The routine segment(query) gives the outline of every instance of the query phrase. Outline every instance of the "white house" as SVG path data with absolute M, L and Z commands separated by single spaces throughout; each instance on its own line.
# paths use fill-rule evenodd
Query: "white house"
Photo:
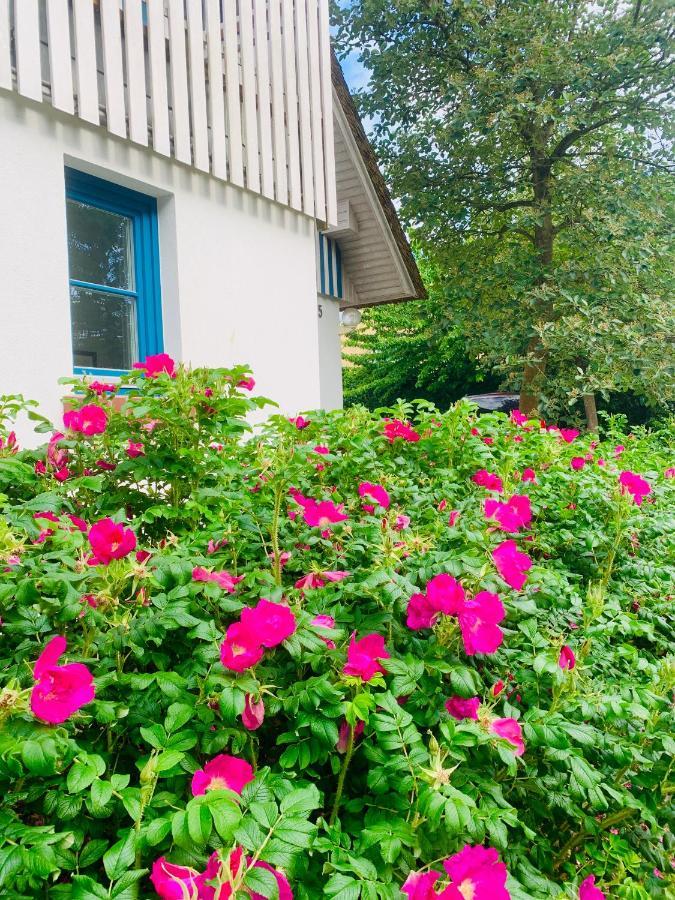
M 0 0 L 0 393 L 21 393 L 40 401 L 43 413 L 56 420 L 61 414 L 61 391 L 56 378 L 76 371 L 115 375 L 148 354 L 163 351 L 195 365 L 251 364 L 259 391 L 277 400 L 285 412 L 342 405 L 339 310 L 424 296 L 420 276 L 330 45 L 327 0 Z

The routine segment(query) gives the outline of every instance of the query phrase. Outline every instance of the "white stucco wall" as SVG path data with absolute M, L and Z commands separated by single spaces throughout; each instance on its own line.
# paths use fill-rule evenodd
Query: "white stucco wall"
M 259 392 L 276 400 L 287 414 L 341 402 L 341 383 L 328 385 L 329 370 L 335 379 L 335 348 L 339 349 L 336 303 L 318 320 L 315 265 L 315 224 L 313 220 L 255 195 L 230 186 L 68 117 L 0 90 L 0 393 L 20 393 L 40 401 L 42 412 L 54 420 L 60 419 L 62 390 L 55 379 L 72 372 L 66 231 L 64 168 L 65 164 L 158 197 L 164 338 L 166 351 L 195 365 L 251 364 Z M 332 354 L 329 366 L 319 364 L 323 346 Z
M 328 296 L 319 294 L 318 299 L 318 307 L 320 314 L 318 321 L 319 339 L 320 374 L 320 404 L 322 408 L 328 410 L 341 408 L 343 404 L 342 373 L 342 354 L 339 333 L 339 301 Z

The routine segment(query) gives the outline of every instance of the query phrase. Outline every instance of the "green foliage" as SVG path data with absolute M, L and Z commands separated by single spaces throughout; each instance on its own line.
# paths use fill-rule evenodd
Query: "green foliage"
M 431 294 L 430 300 L 365 309 L 361 326 L 346 337 L 346 366 L 344 370 L 345 401 L 349 404 L 363 404 L 372 409 L 393 404 L 399 399 L 408 400 L 424 397 L 444 409 L 467 394 L 495 389 L 499 384 L 494 377 L 487 376 L 467 355 L 466 340 L 461 330 L 451 318 L 445 316 L 446 308 L 440 296 Z
M 672 229 L 672 5 L 670 0 L 600 0 L 468 0 L 452 3 L 394 0 L 346 0 L 335 9 L 342 49 L 357 52 L 369 73 L 367 89 L 359 98 L 403 215 L 422 253 L 437 272 L 430 289 L 440 299 L 439 328 L 449 319 L 462 330 L 469 356 L 500 373 L 506 384 L 540 396 L 542 410 L 555 415 L 580 406 L 582 395 L 632 392 L 656 410 L 674 402 L 674 380 L 666 348 L 673 330 Z M 428 324 L 412 322 L 410 343 L 422 338 Z M 441 346 L 429 369 L 441 370 L 446 357 Z
M 73 406 L 100 404 L 109 416 L 104 434 L 86 436 L 69 431 L 36 452 L 2 444 L 0 456 L 23 475 L 0 481 L 0 667 L 0 892 L 4 898 L 137 898 L 154 896 L 148 876 L 159 857 L 202 873 L 215 852 L 220 872 L 211 885 L 221 895 L 278 897 L 281 871 L 300 900 L 317 897 L 398 900 L 406 876 L 476 843 L 495 847 L 509 870 L 508 888 L 513 899 L 576 897 L 579 882 L 591 872 L 610 897 L 644 899 L 672 894 L 672 658 L 673 528 L 672 427 L 626 434 L 610 419 L 598 447 L 579 437 L 571 446 L 533 421 L 523 428 L 496 414 L 476 419 L 473 407 L 461 402 L 444 414 L 425 401 L 370 413 L 362 407 L 312 415 L 304 431 L 277 415 L 252 434 L 245 416 L 265 404 L 236 388 L 247 370 L 179 370 L 175 379 L 129 374 L 121 411 L 82 382 L 73 383 Z M 506 609 L 503 643 L 494 655 L 466 655 L 454 617 L 444 617 L 431 629 L 413 631 L 405 625 L 408 600 L 444 571 L 460 579 L 467 593 L 498 592 Z M 534 515 L 528 537 L 514 536 L 534 562 L 522 591 L 509 589 L 494 569 L 491 552 L 504 538 L 484 516 L 485 491 L 471 480 L 479 468 L 501 476 L 505 495 L 528 492 Z M 60 724 L 50 725 L 32 713 L 33 666 L 54 634 L 68 638 L 64 662 L 85 664 L 95 679 L 96 697 Z M 222 666 L 219 650 L 228 627 L 262 597 L 290 605 L 296 631 L 239 674 Z M 108 515 L 132 528 L 147 558 L 130 553 L 105 565 L 92 565 L 89 539 L 70 515 L 90 525 Z M 220 784 L 193 796 L 192 776 L 220 753 L 246 759 L 256 774 L 239 794 Z M 390 655 L 369 682 L 343 673 L 350 635 L 381 634 Z M 291 492 L 344 505 L 348 520 L 327 528 L 308 526 Z M 639 507 L 617 487 L 618 469 L 641 472 L 652 491 Z M 526 744 L 523 756 L 489 729 L 495 717 L 517 718 Z M 358 491 L 361 481 L 381 484 L 391 496 L 391 507 L 368 512 Z M 411 421 L 421 438 L 414 444 L 383 436 L 385 416 Z M 478 719 L 452 719 L 443 706 L 449 697 L 479 698 Z M 265 703 L 264 722 L 252 731 L 242 721 L 247 695 Z M 194 576 L 196 566 L 242 578 L 230 591 Z M 300 577 L 339 570 L 349 576 L 321 587 L 295 586 Z M 557 658 L 564 643 L 577 653 L 574 670 L 561 670 Z M 65 451 L 66 481 L 55 479 L 54 452 Z M 333 616 L 334 627 L 318 628 L 316 615 Z M 570 459 L 591 455 L 581 471 L 571 469 Z M 521 483 L 524 468 L 535 469 L 537 483 Z M 129 442 L 142 445 L 142 455 L 128 456 Z M 237 847 L 244 863 L 228 870 Z

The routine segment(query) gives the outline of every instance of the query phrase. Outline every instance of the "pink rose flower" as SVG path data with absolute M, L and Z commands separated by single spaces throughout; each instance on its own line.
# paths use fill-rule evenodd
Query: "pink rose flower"
M 525 747 L 522 736 L 522 730 L 518 721 L 513 718 L 496 718 L 490 724 L 490 731 L 512 744 L 515 749 L 513 751 L 516 756 L 522 756 L 525 750 Z
M 146 378 L 155 378 L 162 374 L 167 374 L 172 379 L 176 377 L 176 365 L 174 359 L 165 353 L 158 354 L 147 356 L 144 362 L 138 362 L 133 365 L 134 369 L 144 370 Z
M 560 652 L 558 663 L 559 667 L 564 670 L 573 670 L 576 664 L 576 659 L 573 650 L 567 645 L 563 645 Z
M 576 471 L 583 469 L 587 461 L 582 457 L 577 456 L 572 458 L 570 464 L 572 469 Z
M 651 493 L 651 488 L 648 482 L 640 476 L 630 471 L 622 471 L 619 476 L 619 481 L 622 493 L 627 493 L 631 494 L 636 505 L 640 506 L 647 495 Z
M 410 517 L 404 514 L 399 514 L 396 518 L 395 522 L 393 526 L 394 530 L 401 531 L 405 529 L 409 526 L 411 521 Z
M 438 618 L 441 614 L 450 615 L 457 615 L 463 607 L 465 599 L 465 592 L 460 583 L 453 576 L 443 573 L 431 579 L 424 594 L 415 594 L 410 598 L 407 609 L 407 626 L 413 630 L 418 630 L 433 627 Z
M 434 900 L 447 894 L 446 890 L 440 896 L 435 889 L 435 885 L 442 874 L 434 869 L 426 872 L 410 872 L 406 881 L 401 888 L 402 893 L 406 894 L 408 900 Z M 461 900 L 462 894 L 456 899 Z
M 136 458 L 145 455 L 144 450 L 144 446 L 142 442 L 133 442 L 130 438 L 127 445 L 126 453 L 129 458 Z
M 318 527 L 324 530 L 329 530 L 331 525 L 348 519 L 349 517 L 344 513 L 344 509 L 342 504 L 337 505 L 331 501 L 323 501 L 317 502 L 310 499 L 305 499 L 305 502 L 300 504 L 303 508 L 303 516 L 306 524 L 312 527 Z
M 254 779 L 253 769 L 248 762 L 240 758 L 223 754 L 219 754 L 207 763 L 204 768 L 195 772 L 192 779 L 191 788 L 193 796 L 203 795 L 209 790 L 227 789 L 240 795 L 244 787 Z
M 192 573 L 192 577 L 195 582 L 210 582 L 215 583 L 223 590 L 229 593 L 234 593 L 236 589 L 236 584 L 243 580 L 243 576 L 233 576 L 226 571 L 216 572 L 212 572 L 202 567 L 194 567 Z
M 100 397 L 105 393 L 115 393 L 117 390 L 117 385 L 113 383 L 105 383 L 95 380 L 88 384 L 88 389 Z
M 311 420 L 306 419 L 301 415 L 293 418 L 289 418 L 289 422 L 294 425 L 299 430 L 303 430 L 311 424 Z
M 296 619 L 289 607 L 282 604 L 271 602 L 265 599 L 261 599 L 254 608 L 244 608 L 241 613 L 241 626 L 250 634 L 255 636 L 259 644 L 267 648 L 272 648 L 280 644 L 294 633 L 296 629 Z
M 525 468 L 522 473 L 521 482 L 531 482 L 536 483 L 536 474 L 533 468 Z
M 472 598 L 465 601 L 458 617 L 465 651 L 469 655 L 494 653 L 503 641 L 503 633 L 497 624 L 505 618 L 506 613 L 502 603 L 497 595 L 486 591 L 481 591 Z
M 64 636 L 54 636 L 47 644 L 35 664 L 33 673 L 36 683 L 31 692 L 30 703 L 31 709 L 35 716 L 50 724 L 60 724 L 85 705 L 94 700 L 95 690 L 91 673 L 85 665 L 80 663 L 57 664 L 66 649 L 67 643 Z
M 107 565 L 113 560 L 122 559 L 136 548 L 136 537 L 132 530 L 114 522 L 111 518 L 107 517 L 100 520 L 91 526 L 88 537 L 94 556 L 93 563 Z
M 495 474 L 484 469 L 476 472 L 472 477 L 472 481 L 479 486 L 483 487 L 487 490 L 499 493 L 503 492 L 503 484 L 501 479 Z
M 232 671 L 241 672 L 256 665 L 263 658 L 264 650 L 257 636 L 245 628 L 241 622 L 235 622 L 228 627 L 224 641 L 221 645 L 220 652 L 221 661 L 224 667 Z
M 514 495 L 505 503 L 490 498 L 485 501 L 485 515 L 487 519 L 494 518 L 497 522 L 500 529 L 507 532 L 513 532 L 530 524 L 532 517 L 530 501 L 527 495 Z
M 445 707 L 448 713 L 456 719 L 460 720 L 467 719 L 478 720 L 478 710 L 480 706 L 480 699 L 476 697 L 466 699 L 456 696 L 448 699 L 445 703 Z
M 385 419 L 384 436 L 391 444 L 397 439 L 414 443 L 420 441 L 420 435 L 408 423 L 398 419 Z
M 77 410 L 71 410 L 64 413 L 63 417 L 63 421 L 66 428 L 74 432 L 89 436 L 103 434 L 107 427 L 108 421 L 108 417 L 104 409 L 97 405 L 93 404 L 89 404 L 84 406 Z
M 452 510 L 449 517 L 448 523 L 450 527 L 454 527 L 457 523 L 460 517 L 460 510 Z
M 335 620 L 333 616 L 322 614 L 314 616 L 311 622 L 312 625 L 318 628 L 322 628 L 333 629 L 335 626 Z M 319 636 L 329 649 L 335 649 L 336 646 L 334 641 L 326 637 L 319 635 Z
M 512 410 L 510 414 L 510 418 L 513 423 L 517 425 L 521 426 L 525 425 L 528 421 L 528 416 L 524 414 L 518 410 Z
M 257 730 L 262 724 L 264 720 L 265 710 L 264 702 L 261 696 L 257 702 L 252 694 L 247 693 L 245 697 L 245 705 L 241 716 L 243 725 L 249 730 Z
M 296 588 L 305 590 L 324 587 L 326 583 L 336 583 L 348 577 L 351 573 L 347 571 L 325 571 L 317 573 L 311 573 L 298 579 L 295 583 Z
M 577 429 L 560 429 L 559 434 L 563 441 L 567 443 L 572 443 L 580 433 Z
M 338 740 L 336 746 L 337 751 L 343 755 L 347 750 L 349 737 L 350 727 L 345 718 L 340 724 Z M 354 735 L 353 740 L 354 744 L 363 733 L 365 725 L 364 721 L 359 721 L 354 727 Z
M 383 637 L 376 634 L 369 634 L 358 640 L 356 638 L 356 632 L 353 632 L 347 652 L 347 662 L 343 669 L 343 674 L 360 678 L 367 683 L 378 673 L 385 673 L 383 669 L 378 660 L 390 658 L 390 654 L 386 650 Z
M 255 386 L 255 381 L 253 377 L 249 377 L 240 380 L 237 384 L 237 387 L 248 391 L 252 391 Z
M 581 884 L 579 888 L 579 900 L 602 900 L 606 897 L 605 893 L 595 886 L 595 875 L 589 875 Z
M 450 895 L 448 900 L 467 898 L 471 900 L 509 900 L 510 895 L 506 887 L 508 874 L 505 864 L 499 860 L 499 855 L 497 849 L 467 845 L 462 850 L 443 863 L 445 870 L 452 880 L 451 888 L 455 888 L 455 893 Z
M 517 590 L 521 590 L 527 580 L 527 573 L 532 566 L 532 561 L 527 554 L 518 551 L 516 541 L 512 539 L 500 543 L 492 552 L 492 557 L 499 574 L 509 586 Z
M 215 894 L 215 888 L 208 886 L 207 882 L 215 878 L 219 871 L 220 863 L 216 860 L 215 867 L 210 860 L 204 874 L 190 867 L 169 863 L 165 857 L 161 857 L 153 862 L 150 879 L 157 894 L 163 900 L 182 900 L 186 897 L 197 897 L 201 900 L 214 900 Z
M 388 492 L 380 485 L 367 482 L 360 482 L 358 489 L 359 496 L 363 498 L 368 497 L 375 501 L 375 503 L 385 509 L 389 508 L 390 502 L 390 498 Z

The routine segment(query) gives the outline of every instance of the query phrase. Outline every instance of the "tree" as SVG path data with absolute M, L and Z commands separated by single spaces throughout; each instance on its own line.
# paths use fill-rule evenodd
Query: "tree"
M 434 403 L 441 409 L 447 409 L 450 404 L 469 393 L 496 388 L 496 380 L 482 371 L 477 363 L 468 357 L 463 333 L 453 320 L 439 312 L 431 300 L 407 304 L 386 305 L 365 310 L 361 328 L 347 337 L 346 365 L 344 372 L 345 398 L 347 405 L 361 403 L 371 408 L 393 405 L 398 399 L 411 400 L 422 397 Z
M 336 11 L 340 42 L 345 50 L 356 47 L 371 76 L 362 104 L 404 216 L 424 250 L 445 272 L 445 297 L 475 350 L 521 384 L 521 408 L 529 413 L 553 396 L 553 376 L 574 402 L 584 397 L 590 425 L 595 421 L 594 391 L 622 390 L 636 380 L 654 402 L 672 399 L 672 376 L 665 372 L 663 334 L 673 311 L 667 300 L 673 284 L 663 256 L 668 253 L 673 203 L 670 153 L 671 101 L 673 95 L 672 8 L 670 0 L 629 3 L 617 0 L 356 0 Z

